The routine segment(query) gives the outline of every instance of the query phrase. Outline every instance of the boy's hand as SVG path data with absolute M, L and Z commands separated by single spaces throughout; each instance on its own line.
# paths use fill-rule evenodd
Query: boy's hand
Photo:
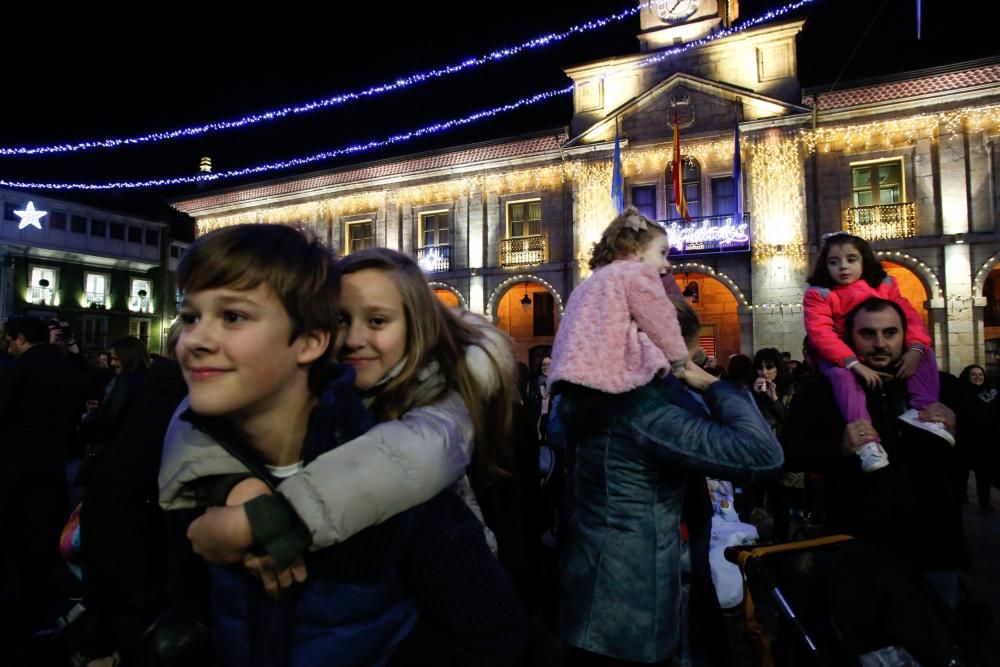
M 851 370 L 862 378 L 862 379 L 868 387 L 873 389 L 882 386 L 882 377 L 879 373 L 865 365 L 866 364 L 860 362 L 851 366 Z
M 226 499 L 226 506 L 241 505 L 261 495 L 270 495 L 272 492 L 270 488 L 266 483 L 259 479 L 253 478 L 248 478 L 241 481 L 231 489 Z
M 902 355 L 895 377 L 904 380 L 910 378 L 915 374 L 918 365 L 923 355 L 919 351 L 910 349 Z
M 247 554 L 243 559 L 244 565 L 249 572 L 263 583 L 266 592 L 271 598 L 276 599 L 282 590 L 288 589 L 296 582 L 300 583 L 305 581 L 307 577 L 307 570 L 302 558 L 297 559 L 289 568 L 279 571 L 271 557 L 264 555 Z
M 208 562 L 224 564 L 240 562 L 253 542 L 252 531 L 245 511 L 242 505 L 208 508 L 203 515 L 191 523 L 187 531 L 187 537 L 192 543 L 194 551 Z

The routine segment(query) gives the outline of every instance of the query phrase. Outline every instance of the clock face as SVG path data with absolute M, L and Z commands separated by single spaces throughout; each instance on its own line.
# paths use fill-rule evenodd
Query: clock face
M 700 0 L 654 0 L 653 6 L 658 17 L 665 22 L 674 23 L 683 21 L 692 16 L 698 9 L 700 4 Z

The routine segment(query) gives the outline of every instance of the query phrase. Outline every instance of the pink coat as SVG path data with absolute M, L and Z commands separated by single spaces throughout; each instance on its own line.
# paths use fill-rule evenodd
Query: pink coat
M 660 275 L 651 265 L 634 260 L 618 260 L 599 268 L 572 293 L 553 345 L 552 362 L 548 380 L 550 386 L 561 380 L 614 394 L 623 393 L 649 383 L 657 373 L 687 358 L 688 351 L 682 337 L 675 309 L 667 296 Z

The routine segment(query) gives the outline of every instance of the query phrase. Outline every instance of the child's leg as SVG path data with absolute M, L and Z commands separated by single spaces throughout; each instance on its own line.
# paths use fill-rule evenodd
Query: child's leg
M 933 349 L 928 348 L 923 355 L 914 374 L 907 381 L 907 387 L 910 399 L 910 404 L 913 409 L 921 410 L 933 403 L 940 402 L 940 378 Z
M 833 390 L 835 401 L 843 416 L 848 423 L 861 420 L 871 422 L 870 417 L 867 411 L 866 397 L 863 389 L 852 371 L 823 361 L 820 365 L 820 369 L 830 381 Z M 881 442 L 877 433 L 871 439 L 875 442 Z

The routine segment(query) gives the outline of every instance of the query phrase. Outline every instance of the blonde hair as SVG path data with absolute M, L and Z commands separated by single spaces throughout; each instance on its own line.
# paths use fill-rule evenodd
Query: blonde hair
M 443 304 L 432 291 L 418 265 L 409 256 L 383 248 L 373 248 L 352 253 L 335 264 L 337 278 L 367 269 L 380 270 L 393 281 L 401 296 L 407 325 L 405 357 L 401 371 L 380 388 L 372 408 L 379 420 L 394 420 L 415 405 L 413 391 L 419 372 L 431 362 L 436 362 L 446 381 L 437 394 L 423 399 L 420 404 L 425 405 L 441 399 L 450 390 L 458 390 L 472 417 L 475 434 L 475 445 L 470 475 L 474 486 L 481 488 L 504 472 L 500 464 L 506 457 L 512 431 L 512 413 L 517 394 L 513 348 L 510 338 L 483 320 L 476 322 L 470 317 L 463 317 Z M 491 376 L 497 380 L 494 387 L 483 387 L 482 370 L 469 367 L 470 356 L 490 366 Z M 485 354 L 470 354 L 471 348 L 477 348 Z
M 666 235 L 666 231 L 655 222 L 645 217 L 634 206 L 629 206 L 605 228 L 599 241 L 593 245 L 589 266 L 593 270 L 627 256 L 640 254 L 654 239 L 659 234 Z

